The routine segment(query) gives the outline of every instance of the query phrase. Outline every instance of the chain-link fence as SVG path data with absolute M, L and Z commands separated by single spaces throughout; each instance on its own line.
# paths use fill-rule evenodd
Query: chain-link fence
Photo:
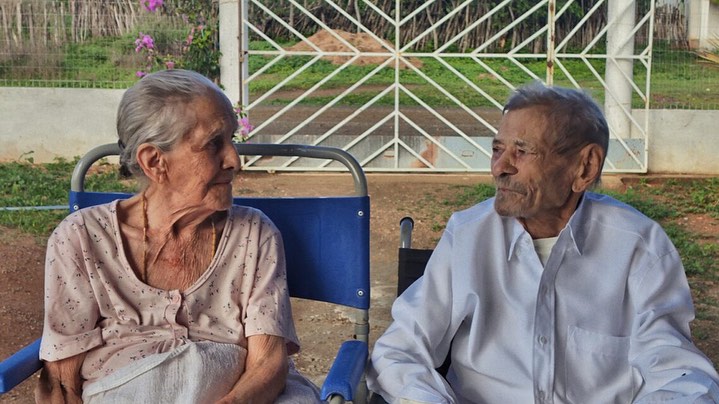
M 138 72 L 147 70 L 149 59 L 171 61 L 172 55 L 181 53 L 193 31 L 185 16 L 161 8 L 152 13 L 147 7 L 152 1 L 124 0 L 1 0 L 0 5 L 0 86 L 110 88 L 126 88 L 137 80 Z M 656 5 L 655 14 L 651 98 L 651 108 L 696 109 L 719 109 L 719 51 L 702 52 L 692 49 L 687 8 L 683 3 L 665 3 Z M 446 33 L 438 29 L 437 36 L 451 35 L 450 30 L 461 30 L 460 19 L 472 18 L 471 13 L 481 13 L 485 3 L 496 3 L 488 0 L 476 2 L 467 14 L 445 25 Z M 324 20 L 332 20 L 332 7 L 326 7 L 327 0 L 303 0 L 303 7 L 317 11 L 317 16 Z M 425 9 L 428 23 L 438 20 L 447 7 L 452 7 L 452 1 L 438 1 Z M 285 12 L 282 18 L 301 28 L 302 21 L 296 20 L 290 0 L 268 1 Z M 509 15 L 495 17 L 493 26 L 487 26 L 483 35 L 492 35 L 502 29 L 502 18 L 514 18 Z M 355 0 L 334 0 L 351 13 L 362 15 Z M 577 3 L 575 12 L 581 17 L 583 8 L 592 7 L 595 1 L 585 0 Z M 704 31 L 719 32 L 719 20 L 711 21 Z M 143 38 L 148 33 L 152 38 L 152 54 L 148 54 Z M 519 12 L 531 3 L 517 0 L 514 8 Z M 593 33 L 589 30 L 581 36 L 591 42 Z M 472 42 L 459 45 L 465 51 L 472 49 Z M 383 7 L 389 0 L 374 1 L 376 7 Z M 274 28 L 266 25 L 263 30 L 270 34 Z M 637 7 L 647 7 L 647 2 L 639 2 Z M 251 8 L 249 14 L 251 20 L 256 10 Z M 366 19 L 362 23 L 373 24 L 372 20 Z M 473 34 L 468 39 L 482 39 Z M 526 32 L 531 33 L 533 28 L 528 25 Z M 719 38 L 708 39 L 710 45 Z M 522 38 L 507 38 L 509 42 Z M 433 46 L 429 43 L 416 46 Z
M 143 32 L 152 34 L 158 50 L 169 52 L 181 45 L 187 34 L 187 28 L 179 17 L 149 11 L 142 6 L 138 0 L 1 0 L 0 5 L 0 86 L 95 88 L 127 88 L 137 80 L 137 72 L 145 68 L 147 55 L 138 50 L 136 40 L 141 38 Z

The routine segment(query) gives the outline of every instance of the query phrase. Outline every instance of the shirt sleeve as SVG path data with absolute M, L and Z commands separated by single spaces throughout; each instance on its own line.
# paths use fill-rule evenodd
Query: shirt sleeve
M 413 284 L 394 301 L 392 308 L 393 322 L 375 344 L 372 353 L 368 376 L 369 388 L 381 395 L 389 402 L 454 403 L 456 399 L 446 380 L 433 369 L 441 365 L 448 353 L 454 331 L 449 313 L 453 312 L 452 307 L 452 287 L 450 270 L 452 253 L 452 235 L 448 229 L 443 235 L 427 264 L 424 275 Z
M 48 361 L 56 361 L 80 354 L 102 344 L 101 332 L 97 324 L 99 312 L 87 269 L 86 263 L 93 262 L 86 244 L 86 230 L 80 215 L 76 214 L 65 219 L 52 234 L 48 241 L 45 268 L 44 326 L 39 358 Z
M 254 281 L 248 303 L 245 321 L 245 336 L 260 335 L 272 335 L 284 337 L 287 341 L 289 354 L 296 353 L 299 349 L 299 343 L 294 326 L 287 282 L 285 255 L 283 241 L 281 235 L 275 226 L 266 217 L 262 217 L 262 233 L 255 258 L 256 268 L 254 272 Z
M 680 257 L 675 249 L 671 248 L 670 252 L 656 258 L 640 275 L 633 294 L 636 298 L 636 318 L 630 348 L 630 362 L 640 373 L 644 381 L 636 397 L 636 403 L 658 402 L 700 402 L 719 403 L 719 377 L 710 360 L 692 343 L 689 323 L 695 316 L 690 291 Z

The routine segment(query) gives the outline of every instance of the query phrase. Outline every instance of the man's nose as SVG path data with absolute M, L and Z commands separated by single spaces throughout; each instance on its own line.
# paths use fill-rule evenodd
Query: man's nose
M 512 160 L 510 152 L 504 151 L 498 156 L 492 158 L 491 165 L 491 173 L 495 178 L 500 176 L 506 174 L 512 175 L 517 173 L 517 169 Z

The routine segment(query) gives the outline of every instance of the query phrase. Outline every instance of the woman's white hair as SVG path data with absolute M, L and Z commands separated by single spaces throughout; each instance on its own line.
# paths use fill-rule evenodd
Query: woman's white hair
M 124 93 L 118 109 L 117 122 L 118 143 L 121 149 L 120 159 L 121 173 L 126 176 L 133 175 L 138 178 L 144 178 L 145 175 L 137 161 L 137 148 L 144 143 L 152 144 L 162 151 L 170 151 L 196 124 L 193 114 L 186 114 L 187 106 L 199 97 L 216 97 L 230 113 L 234 114 L 232 103 L 215 83 L 198 73 L 189 70 L 173 69 L 155 72 L 144 77 Z

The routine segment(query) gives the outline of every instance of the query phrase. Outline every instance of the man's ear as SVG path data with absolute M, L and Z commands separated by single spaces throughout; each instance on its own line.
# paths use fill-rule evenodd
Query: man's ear
M 601 147 L 597 144 L 588 144 L 581 149 L 579 153 L 579 163 L 574 181 L 572 185 L 572 190 L 577 193 L 585 191 L 591 187 L 591 186 L 601 174 L 602 166 L 604 159 L 604 153 Z
M 163 153 L 155 146 L 148 143 L 143 143 L 138 147 L 137 154 L 137 161 L 147 178 L 156 183 L 163 183 L 166 177 L 166 162 Z

